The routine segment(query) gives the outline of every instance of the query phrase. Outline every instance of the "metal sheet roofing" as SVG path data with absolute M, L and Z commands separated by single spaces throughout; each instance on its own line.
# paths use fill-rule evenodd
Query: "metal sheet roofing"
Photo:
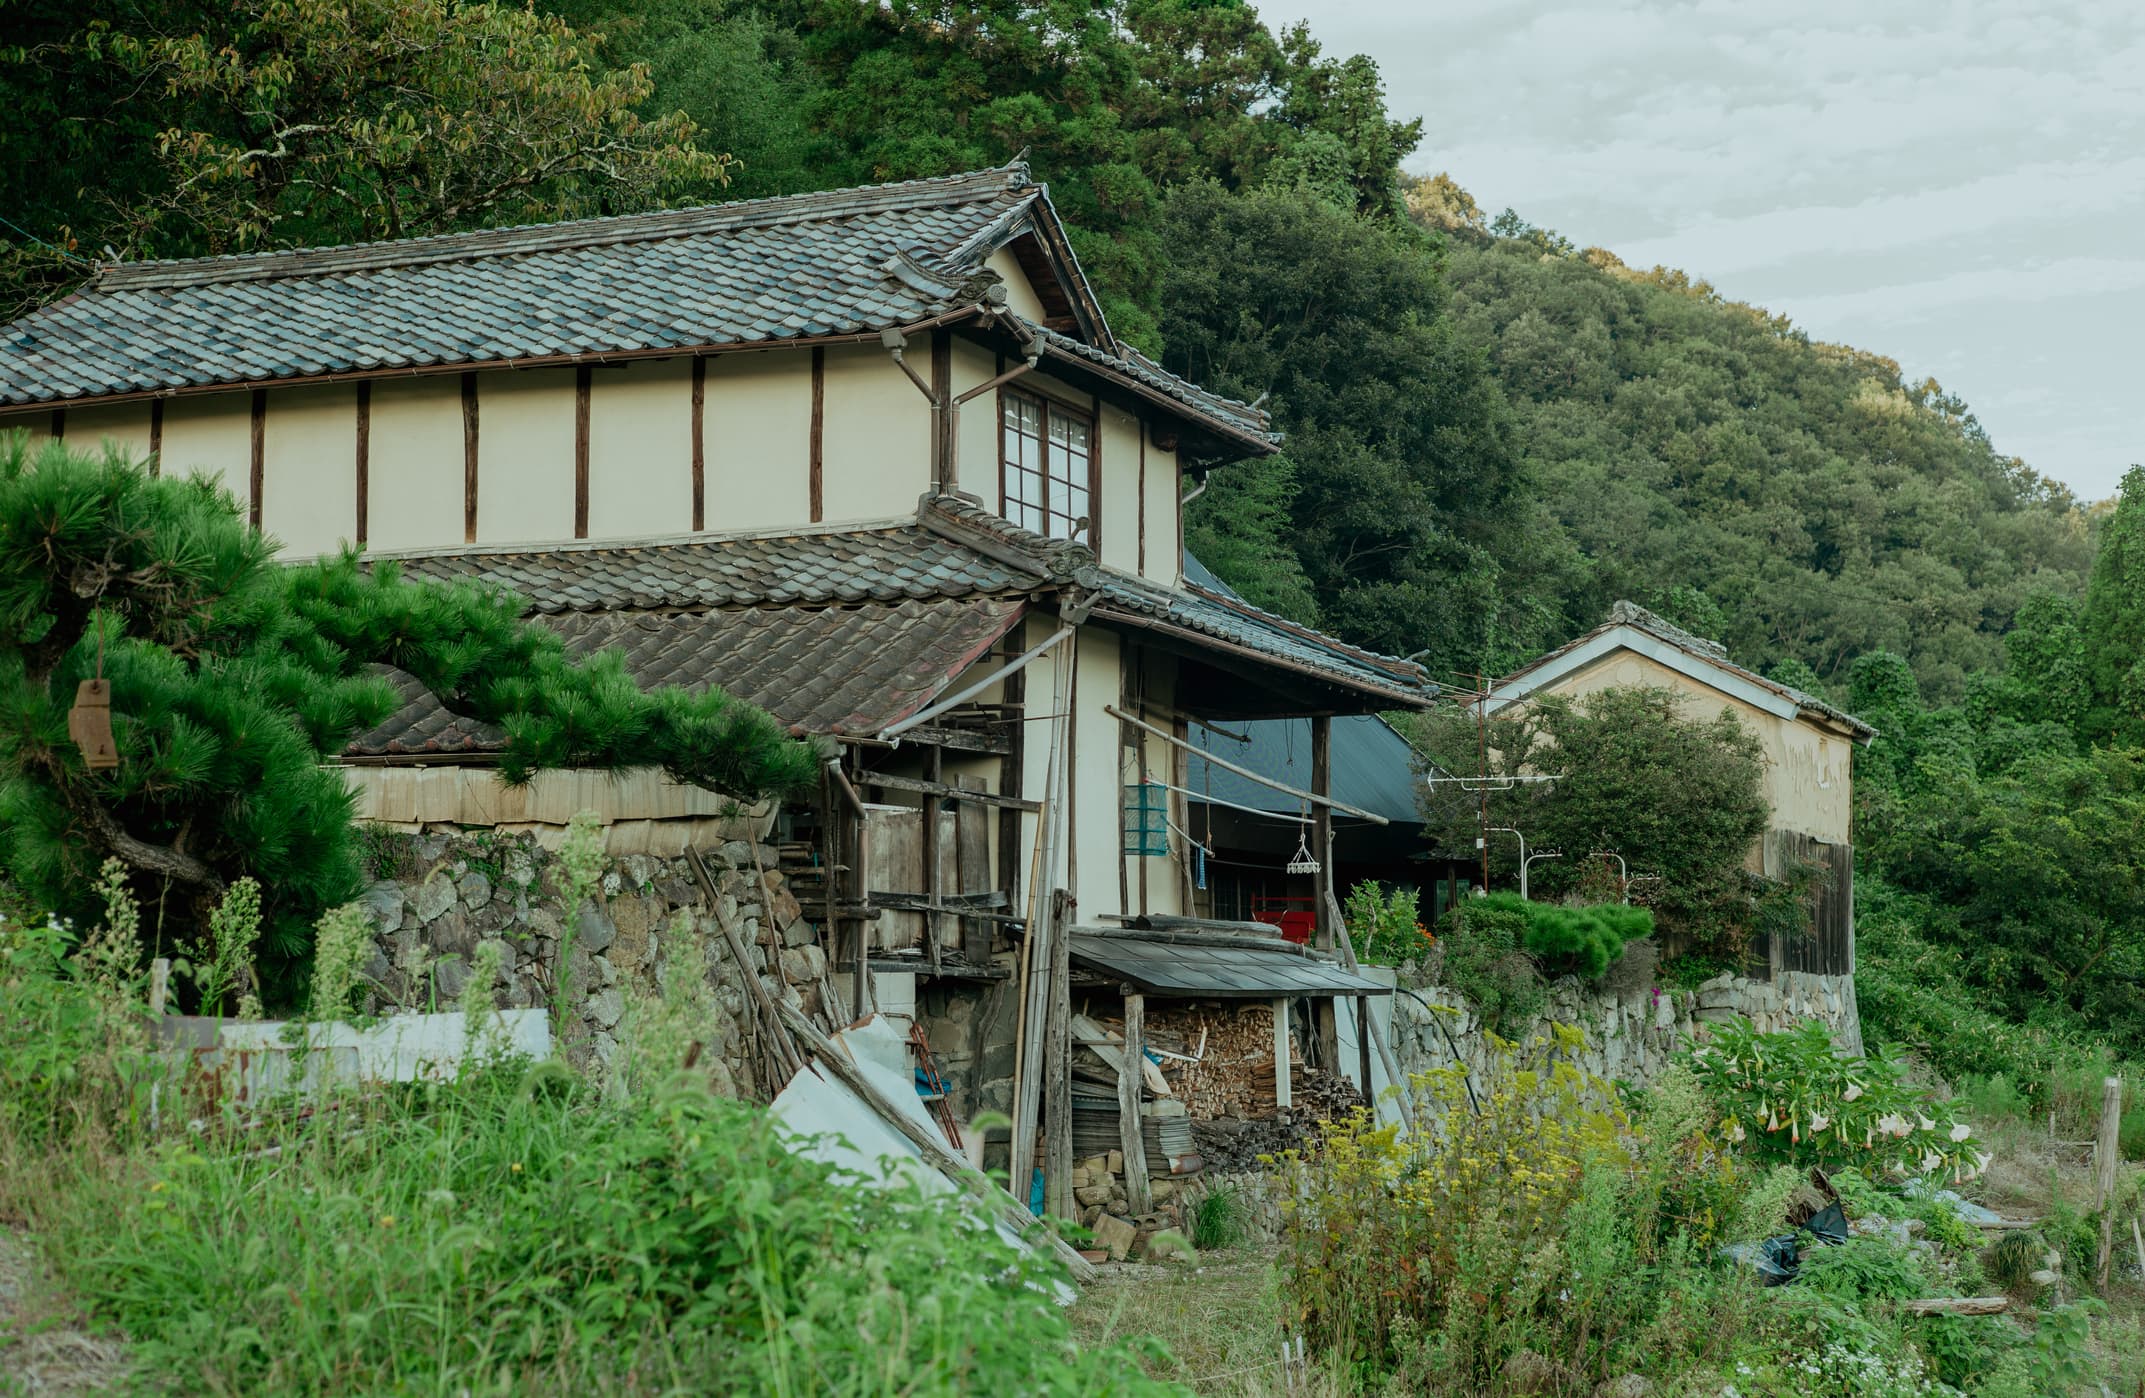
M 1274 998 L 1300 996 L 1391 995 L 1391 988 L 1347 971 L 1335 963 L 1305 955 L 1283 942 L 1270 950 L 1250 948 L 1235 940 L 1225 945 L 1201 946 L 1196 937 L 1150 938 L 1127 932 L 1073 929 L 1069 950 L 1073 962 L 1131 984 L 1146 994 L 1208 998 Z

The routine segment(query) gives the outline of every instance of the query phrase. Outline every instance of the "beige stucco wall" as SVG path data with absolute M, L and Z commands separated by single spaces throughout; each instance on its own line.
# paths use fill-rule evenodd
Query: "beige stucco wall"
M 464 444 L 460 376 L 446 376 L 376 381 L 372 387 L 368 463 L 368 548 L 377 550 L 461 544 L 464 539 Z
M 924 397 L 882 347 L 828 347 L 824 360 L 823 470 L 825 521 L 832 522 L 877 520 L 912 514 L 930 482 L 930 410 Z M 920 373 L 929 366 L 926 353 L 918 367 Z
M 490 373 L 479 375 L 479 495 L 478 538 L 480 543 L 513 543 L 565 539 L 573 533 L 575 476 L 576 370 L 568 367 Z M 458 535 L 436 539 L 441 545 L 456 542 Z
M 690 357 L 598 367 L 591 376 L 588 533 L 591 538 L 630 538 L 689 532 L 691 525 Z
M 96 447 L 107 441 L 125 451 L 132 460 L 145 460 L 150 452 L 151 407 L 146 403 L 132 403 L 70 409 L 66 414 L 65 433 L 67 441 L 79 447 Z M 40 420 L 49 424 L 49 414 L 39 414 Z
M 250 393 L 240 392 L 168 400 L 164 413 L 161 458 L 165 475 L 221 476 L 223 485 L 239 500 L 242 508 L 250 507 L 251 417 Z
M 1185 487 L 1180 477 L 1175 451 L 1164 451 L 1150 440 L 1145 443 L 1146 538 L 1147 542 L 1145 576 L 1173 587 L 1180 580 L 1181 569 L 1180 499 Z
M 703 434 L 706 476 L 706 526 L 711 532 L 780 527 L 809 521 L 809 421 L 811 394 L 809 351 L 783 350 L 710 356 L 705 370 Z
M 283 542 L 286 557 L 305 557 L 331 553 L 356 537 L 356 387 L 347 384 L 269 390 L 264 421 L 262 530 Z
M 998 393 L 985 393 L 957 409 L 955 474 L 957 487 L 982 499 L 991 509 L 1001 508 L 1000 457 L 1001 404 Z M 952 347 L 952 387 L 956 396 L 990 380 L 1000 372 L 997 356 L 973 344 L 956 339 Z
M 1105 563 L 1131 572 L 1139 572 L 1141 556 L 1141 473 L 1140 452 L 1143 429 L 1138 418 L 1108 403 L 1100 405 L 1098 442 L 1101 458 L 1102 492 L 1095 505 L 1099 518 L 1099 558 Z
M 1008 308 L 1032 322 L 1041 323 L 1045 318 L 1045 312 L 1040 299 L 1012 253 L 1003 249 L 988 256 L 985 265 L 1004 279 L 1008 294 Z
M 1765 759 L 1764 793 L 1772 812 L 1771 829 L 1804 833 L 1832 843 L 1849 843 L 1851 836 L 1851 740 L 1823 731 L 1809 722 L 1783 718 L 1734 698 L 1658 662 L 1629 651 L 1616 651 L 1589 667 L 1540 690 L 1579 698 L 1608 688 L 1662 687 L 1690 697 L 1685 713 L 1694 718 L 1710 718 L 1725 709 L 1758 737 Z M 1752 868 L 1762 868 L 1754 851 Z

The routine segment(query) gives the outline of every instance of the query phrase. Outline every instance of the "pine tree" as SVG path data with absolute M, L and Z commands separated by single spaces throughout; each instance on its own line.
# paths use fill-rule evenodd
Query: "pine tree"
M 2102 530 L 2099 550 L 2088 587 L 2082 623 L 2092 700 L 2084 724 L 2088 738 L 2098 744 L 2145 746 L 2145 467 L 2133 466 L 2125 474 L 2115 510 Z
M 367 570 L 350 554 L 295 567 L 276 563 L 273 542 L 248 527 L 229 492 L 194 478 L 155 478 L 114 451 L 88 455 L 54 441 L 33 454 L 20 432 L 0 439 L 0 863 L 27 897 L 63 913 L 91 913 L 96 869 L 108 855 L 124 862 L 152 916 L 151 939 L 167 947 L 193 938 L 230 882 L 249 875 L 263 888 L 262 970 L 270 995 L 293 989 L 319 913 L 357 893 L 361 874 L 349 790 L 327 760 L 393 709 L 393 693 L 366 668 L 379 661 L 414 673 L 453 710 L 501 725 L 508 738 L 502 772 L 516 782 L 545 767 L 658 765 L 675 779 L 748 798 L 800 789 L 816 775 L 818 755 L 763 712 L 719 692 L 640 691 L 614 654 L 574 664 L 555 635 L 520 620 L 521 602 L 502 592 L 405 580 L 391 567 Z M 91 772 L 69 733 L 68 714 L 82 679 L 108 679 L 118 767 Z

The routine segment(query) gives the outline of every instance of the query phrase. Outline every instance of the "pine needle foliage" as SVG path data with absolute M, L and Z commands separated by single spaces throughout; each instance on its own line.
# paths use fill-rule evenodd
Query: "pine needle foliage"
M 815 777 L 818 755 L 763 712 L 719 692 L 640 691 L 614 654 L 575 664 L 554 635 L 519 620 L 522 604 L 505 592 L 408 580 L 391 566 L 369 570 L 349 554 L 295 567 L 276 564 L 276 543 L 249 527 L 229 492 L 196 478 L 154 477 L 115 450 L 92 453 L 0 435 L 0 862 L 31 901 L 88 919 L 99 862 L 118 857 L 142 892 L 151 944 L 172 948 L 194 939 L 231 881 L 250 875 L 263 889 L 261 971 L 270 1000 L 295 998 L 320 914 L 356 896 L 362 875 L 349 791 L 327 761 L 394 708 L 394 692 L 370 668 L 384 662 L 416 675 L 453 711 L 500 725 L 508 737 L 501 769 L 514 782 L 547 767 L 657 765 L 675 779 L 749 799 L 799 790 Z M 100 674 L 111 682 L 117 769 L 91 773 L 68 733 L 68 712 L 80 681 Z

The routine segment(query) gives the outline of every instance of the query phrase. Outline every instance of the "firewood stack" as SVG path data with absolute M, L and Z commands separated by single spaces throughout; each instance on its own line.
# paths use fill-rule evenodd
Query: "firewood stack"
M 1149 1007 L 1145 1034 L 1151 1047 L 1198 1058 L 1194 1064 L 1165 1058 L 1164 1071 L 1194 1121 L 1225 1117 L 1254 1118 L 1272 1115 L 1277 1103 L 1273 1073 L 1273 1010 L 1263 1002 L 1203 1002 Z

